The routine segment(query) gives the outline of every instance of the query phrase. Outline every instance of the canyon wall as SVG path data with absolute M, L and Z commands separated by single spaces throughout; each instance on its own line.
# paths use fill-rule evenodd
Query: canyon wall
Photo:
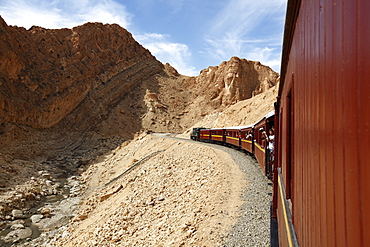
M 129 32 L 117 25 L 103 25 L 99 23 L 90 23 L 70 29 L 51 30 L 35 26 L 28 30 L 22 28 L 6 26 L 4 19 L 0 19 L 0 52 L 1 56 L 0 67 L 0 123 L 8 122 L 21 124 L 36 128 L 48 128 L 56 124 L 79 106 L 81 102 L 88 99 L 92 103 L 98 101 L 102 94 L 106 94 L 104 112 L 116 102 L 120 101 L 123 94 L 141 81 L 139 80 L 127 84 L 127 78 L 135 74 L 141 74 L 144 78 L 160 72 L 163 66 L 145 49 L 134 40 Z M 124 70 L 125 75 L 120 76 Z M 99 107 L 93 110 L 98 111 Z
M 263 92 L 276 85 L 279 77 L 279 74 L 275 72 L 268 67 L 256 61 L 250 61 L 245 59 L 241 59 L 237 57 L 232 57 L 229 61 L 225 61 L 218 66 L 212 67 L 202 70 L 200 74 L 196 79 L 196 85 L 203 91 L 206 87 L 205 95 L 208 100 L 216 102 L 216 105 L 224 105 L 228 106 L 242 100 L 244 100 Z
M 147 131 L 181 133 L 210 114 L 223 111 L 229 106 L 263 92 L 277 84 L 279 75 L 268 67 L 257 62 L 235 57 L 216 66 L 202 70 L 199 76 L 189 77 L 181 75 L 170 64 L 162 64 L 146 49 L 136 42 L 128 31 L 115 24 L 88 23 L 71 29 L 47 29 L 35 26 L 27 30 L 20 27 L 8 26 L 0 16 L 0 141 L 2 145 L 1 153 L 24 159 L 59 153 L 63 151 L 80 149 L 89 150 L 97 143 L 111 137 L 129 140 L 138 132 Z

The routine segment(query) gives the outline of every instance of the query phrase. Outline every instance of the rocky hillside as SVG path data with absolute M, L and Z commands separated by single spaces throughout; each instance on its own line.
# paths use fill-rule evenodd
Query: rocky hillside
M 87 110 L 101 113 L 96 105 L 103 105 L 99 102 L 104 96 L 104 111 L 123 99 L 123 94 L 137 85 L 139 80 L 127 79 L 137 74 L 141 74 L 140 80 L 163 71 L 163 66 L 145 49 L 138 44 L 126 30 L 116 25 L 104 25 L 97 23 L 89 23 L 72 29 L 48 30 L 38 27 L 32 27 L 29 31 L 23 28 L 11 27 L 7 26 L 1 18 L 0 22 L 1 62 L 0 73 L 2 86 L 0 91 L 1 123 L 7 122 L 25 125 L 35 128 L 48 128 L 58 123 L 84 101 L 88 101 L 95 106 Z
M 266 91 L 270 88 L 276 85 L 278 74 L 268 67 L 263 65 L 259 62 L 251 61 L 244 59 L 240 59 L 236 57 L 232 57 L 229 61 L 221 63 L 219 66 L 209 68 L 202 70 L 199 76 L 195 78 L 196 82 L 196 87 L 202 91 L 206 88 L 208 89 L 204 95 L 207 100 L 212 102 L 217 107 L 224 106 L 228 106 L 236 102 L 250 98 L 262 92 Z
M 117 25 L 105 25 L 98 23 L 89 23 L 70 29 L 46 29 L 34 26 L 28 30 L 14 26 L 9 27 L 0 16 L 0 135 L 1 151 L 0 162 L 10 167 L 8 172 L 0 174 L 1 178 L 14 176 L 21 173 L 15 164 L 16 160 L 31 161 L 41 164 L 47 164 L 62 157 L 78 156 L 80 160 L 89 160 L 91 156 L 95 156 L 113 148 L 143 131 L 182 133 L 209 115 L 216 114 L 239 102 L 266 91 L 277 83 L 279 75 L 268 67 L 256 62 L 234 57 L 220 65 L 202 70 L 198 77 L 188 77 L 180 75 L 171 65 L 161 63 L 147 50 L 134 40 L 129 32 Z M 77 162 L 67 162 L 72 166 Z
M 256 62 L 234 57 L 218 66 L 210 67 L 201 71 L 198 77 L 189 77 L 181 75 L 169 64 L 162 64 L 144 48 L 134 40 L 129 32 L 117 25 L 105 25 L 98 23 L 89 23 L 70 29 L 55 30 L 33 27 L 28 30 L 6 24 L 0 16 L 0 202 L 0 231 L 9 224 L 13 224 L 19 218 L 15 213 L 19 211 L 26 212 L 48 196 L 59 196 L 67 177 L 73 182 L 76 176 L 86 171 L 91 171 L 99 161 L 114 156 L 119 149 L 128 145 L 132 145 L 132 153 L 136 157 L 139 145 L 144 154 L 149 151 L 147 145 L 143 147 L 139 138 L 149 131 L 171 133 L 182 133 L 193 126 L 216 127 L 251 124 L 271 110 L 276 96 L 276 85 L 279 80 L 279 75 L 266 66 Z M 107 175 L 107 179 L 114 175 L 112 168 L 108 167 L 105 173 L 98 170 L 90 174 L 95 182 L 95 176 Z M 188 159 L 188 152 L 178 151 L 183 155 Z M 122 169 L 115 163 L 111 163 L 113 168 Z M 80 191 L 72 187 L 70 191 L 73 199 L 73 191 Z M 198 153 L 190 150 L 196 158 Z M 151 144 L 158 148 L 157 142 Z M 130 165 L 124 161 L 121 165 Z M 122 157 L 126 157 L 126 153 L 122 153 Z

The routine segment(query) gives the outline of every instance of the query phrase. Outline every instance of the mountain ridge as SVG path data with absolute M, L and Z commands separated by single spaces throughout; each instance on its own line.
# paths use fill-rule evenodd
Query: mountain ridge
M 279 75 L 268 67 L 259 62 L 233 57 L 217 66 L 211 66 L 203 70 L 195 77 L 182 76 L 170 64 L 162 64 L 146 49 L 136 42 L 128 31 L 116 24 L 89 23 L 69 29 L 50 29 L 34 26 L 28 30 L 14 26 L 10 26 L 0 17 L 0 80 L 0 141 L 4 144 L 3 153 L 22 158 L 55 155 L 67 146 L 77 147 L 75 143 L 89 143 L 93 146 L 94 140 L 118 136 L 128 141 L 137 133 L 144 131 L 182 133 L 208 115 L 217 112 L 221 112 L 234 104 L 266 91 L 279 81 Z M 47 139 L 62 140 L 53 145 Z M 29 145 L 35 146 L 30 150 Z

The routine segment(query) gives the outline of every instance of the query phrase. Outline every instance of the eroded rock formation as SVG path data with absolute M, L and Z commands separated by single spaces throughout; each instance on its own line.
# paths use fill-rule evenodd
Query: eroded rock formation
M 106 155 L 115 156 L 115 148 L 130 144 L 127 141 L 144 131 L 181 133 L 209 115 L 216 115 L 232 106 L 236 106 L 242 101 L 266 90 L 277 83 L 279 75 L 260 63 L 234 57 L 220 65 L 203 70 L 198 77 L 189 77 L 181 75 L 169 64 L 162 64 L 144 48 L 134 40 L 128 31 L 116 25 L 104 25 L 100 23 L 89 23 L 70 29 L 62 29 L 56 30 L 33 27 L 28 30 L 8 25 L 0 18 L 0 221 L 14 209 L 27 209 L 43 196 L 58 194 L 51 180 L 77 174 Z M 243 124 L 248 120 L 243 117 L 256 107 L 253 103 L 232 110 L 225 114 L 230 123 Z M 44 171 L 52 177 L 46 179 Z
M 251 97 L 266 90 L 277 83 L 278 75 L 268 67 L 256 62 L 234 57 L 220 65 L 202 70 L 198 77 L 188 77 L 180 75 L 171 65 L 159 62 L 151 53 L 136 42 L 128 31 L 117 25 L 104 25 L 100 23 L 89 23 L 70 29 L 46 29 L 34 26 L 28 30 L 19 27 L 9 26 L 0 17 L 0 142 L 4 145 L 0 153 L 20 158 L 56 155 L 62 151 L 83 149 L 88 150 L 105 138 L 121 136 L 127 140 L 137 132 L 148 130 L 162 132 L 182 132 L 210 113 L 218 112 L 235 103 Z
M 0 123 L 8 122 L 21 124 L 37 128 L 48 128 L 56 124 L 74 110 L 84 100 L 88 98 L 92 103 L 104 95 L 106 105 L 102 108 L 102 113 L 116 101 L 120 101 L 123 94 L 140 82 L 140 80 L 127 83 L 128 77 L 137 74 L 141 74 L 141 79 L 160 72 L 162 65 L 145 49 L 134 40 L 129 32 L 117 25 L 103 25 L 99 23 L 90 23 L 70 29 L 51 30 L 33 26 L 29 31 L 23 28 L 6 26 L 4 19 L 0 19 L 0 51 L 1 55 L 0 74 Z M 118 75 L 125 70 L 125 76 Z
M 270 88 L 276 85 L 279 75 L 268 67 L 263 65 L 259 62 L 246 60 L 247 59 L 241 59 L 237 57 L 232 57 L 229 61 L 221 63 L 219 66 L 212 67 L 202 70 L 200 74 L 196 79 L 196 86 L 203 88 L 208 88 L 205 92 L 207 99 L 214 102 L 219 105 L 223 105 L 227 106 L 242 100 L 250 98 L 253 96 L 266 91 Z

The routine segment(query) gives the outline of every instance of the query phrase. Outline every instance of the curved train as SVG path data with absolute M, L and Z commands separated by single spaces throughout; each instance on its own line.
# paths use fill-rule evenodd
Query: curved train
M 273 185 L 272 216 L 278 223 L 278 246 L 370 246 L 370 152 L 370 85 L 369 81 L 370 75 L 370 0 L 314 0 L 310 1 L 288 0 L 283 43 L 280 85 L 274 115 L 268 115 L 254 125 L 216 129 L 196 129 L 193 138 L 235 145 L 255 155 L 265 174 L 272 177 Z M 266 144 L 261 137 L 260 128 L 269 129 L 274 125 L 275 133 L 274 164 L 268 163 L 265 150 Z M 254 133 L 254 139 L 250 138 L 249 133 Z
M 275 115 L 273 110 L 254 124 L 245 126 L 237 126 L 221 128 L 212 128 L 210 129 L 201 127 L 197 128 L 193 128 L 190 138 L 197 141 L 209 142 L 217 144 L 232 146 L 248 152 L 249 153 L 254 155 L 261 167 L 265 175 L 271 178 L 272 176 L 272 169 L 273 165 L 271 155 L 267 148 L 268 142 L 263 135 L 263 131 L 268 132 L 269 130 L 274 128 L 274 121 Z
M 245 151 L 255 157 L 263 172 L 267 177 L 273 181 L 276 181 L 276 176 L 274 176 L 275 158 L 274 151 L 269 146 L 269 142 L 271 138 L 267 140 L 270 136 L 267 134 L 270 130 L 274 131 L 275 115 L 275 111 L 270 112 L 257 122 L 253 124 L 245 126 L 238 126 L 219 128 L 205 128 L 203 127 L 193 128 L 190 138 L 196 141 L 207 142 L 236 148 L 242 151 Z M 271 246 L 277 246 L 276 219 L 272 219 L 271 234 Z

